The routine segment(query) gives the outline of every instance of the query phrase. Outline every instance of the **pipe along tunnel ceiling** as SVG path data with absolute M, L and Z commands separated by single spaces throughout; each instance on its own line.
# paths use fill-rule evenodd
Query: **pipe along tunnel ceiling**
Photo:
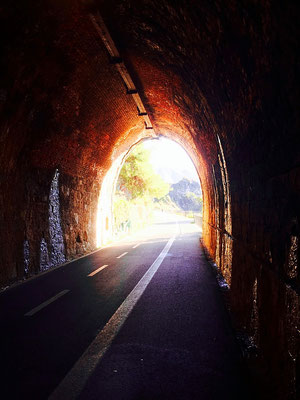
M 299 386 L 299 223 L 300 211 L 298 54 L 299 7 L 296 2 L 232 1 L 111 0 L 107 1 L 3 1 L 1 5 L 1 73 L 0 79 L 1 141 L 0 217 L 1 223 L 0 283 L 4 286 L 44 269 L 96 249 L 96 226 L 99 192 L 107 172 L 141 139 L 162 135 L 180 143 L 192 158 L 200 178 L 204 197 L 203 245 L 230 285 L 230 305 L 237 329 L 247 334 L 255 343 L 271 377 L 276 377 L 276 394 L 295 396 Z

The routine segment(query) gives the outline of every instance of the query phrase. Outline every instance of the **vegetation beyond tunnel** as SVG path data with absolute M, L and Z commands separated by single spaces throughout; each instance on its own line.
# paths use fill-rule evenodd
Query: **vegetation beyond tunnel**
M 7 1 L 1 3 L 1 19 L 0 136 L 0 223 L 0 285 L 4 287 L 96 249 L 113 221 L 106 220 L 111 202 L 98 204 L 100 192 L 103 199 L 112 193 L 112 183 L 105 185 L 117 172 L 129 150 L 140 140 L 162 136 L 175 140 L 188 152 L 200 178 L 203 195 L 203 232 L 202 245 L 230 286 L 228 297 L 235 327 L 243 343 L 251 343 L 250 365 L 258 365 L 270 399 L 295 400 L 300 394 L 299 296 L 300 290 L 299 259 L 300 209 L 299 94 L 299 6 L 297 2 L 204 0 L 199 1 L 143 0 Z M 97 217 L 102 228 L 97 231 Z
M 135 231 L 153 222 L 155 214 L 157 220 L 160 214 L 164 221 L 164 213 L 183 214 L 191 217 L 194 221 L 194 212 L 198 213 L 198 224 L 201 220 L 202 204 L 201 190 L 197 173 L 193 164 L 181 146 L 170 140 L 163 139 L 152 141 L 143 141 L 135 146 L 127 155 L 115 180 L 114 189 L 114 196 L 109 196 L 106 201 L 112 200 L 112 216 L 108 215 L 108 219 L 112 219 L 112 235 L 113 239 Z

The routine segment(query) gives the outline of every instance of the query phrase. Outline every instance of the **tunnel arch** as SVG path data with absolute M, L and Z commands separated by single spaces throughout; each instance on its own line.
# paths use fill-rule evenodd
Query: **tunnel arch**
M 112 223 L 113 217 L 112 204 L 118 178 L 123 165 L 127 158 L 137 145 L 148 140 L 158 139 L 162 137 L 168 138 L 161 134 L 158 135 L 150 134 L 144 129 L 137 137 L 130 146 L 127 151 L 121 153 L 115 152 L 111 165 L 104 177 L 101 186 L 98 203 L 96 223 L 96 239 L 97 247 L 104 245 L 113 239 L 113 230 Z M 168 139 L 180 145 L 185 151 L 194 166 L 197 173 L 201 188 L 202 188 L 201 179 L 199 172 L 184 145 L 180 144 L 178 136 L 169 134 Z M 194 154 L 194 159 L 198 157 Z M 205 207 L 204 202 L 203 204 L 203 210 Z
M 299 121 L 299 101 L 297 63 L 299 28 L 299 7 L 295 2 L 207 1 L 202 2 L 161 0 L 135 1 L 37 1 L 32 8 L 23 0 L 17 4 L 4 0 L 2 7 L 4 20 L 1 41 L 3 50 L 0 92 L 1 131 L 0 178 L 0 244 L 0 285 L 5 286 L 39 271 L 40 244 L 43 238 L 49 248 L 49 190 L 55 169 L 59 169 L 60 210 L 66 259 L 70 260 L 97 249 L 95 226 L 99 193 L 104 178 L 117 156 L 126 152 L 146 127 L 142 109 L 138 108 L 133 96 L 139 95 L 152 126 L 147 125 L 147 136 L 157 132 L 168 137 L 174 134 L 179 142 L 185 145 L 199 172 L 205 205 L 203 222 L 203 246 L 230 283 L 230 304 L 238 329 L 255 332 L 256 342 L 274 382 L 278 382 L 278 393 L 299 394 L 299 335 L 299 271 L 299 243 L 299 229 L 291 227 L 294 221 L 299 221 L 300 188 Z M 89 16 L 99 12 L 102 16 L 119 52 L 120 58 L 111 57 Z M 118 70 L 125 64 L 135 84 L 135 90 L 125 85 Z M 282 377 L 282 368 L 289 372 Z

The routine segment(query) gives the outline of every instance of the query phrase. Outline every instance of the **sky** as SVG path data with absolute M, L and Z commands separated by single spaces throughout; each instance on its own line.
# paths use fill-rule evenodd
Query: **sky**
M 143 143 L 144 147 L 151 151 L 151 156 L 150 160 L 153 166 L 154 170 L 162 176 L 167 183 L 175 183 L 184 178 L 192 180 L 199 181 L 197 173 L 193 163 L 188 155 L 182 147 L 174 141 L 164 138 L 160 138 L 157 140 L 148 140 Z

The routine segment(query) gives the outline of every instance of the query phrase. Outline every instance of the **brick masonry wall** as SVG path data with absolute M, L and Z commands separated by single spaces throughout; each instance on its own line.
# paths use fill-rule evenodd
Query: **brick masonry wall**
M 231 308 L 237 328 L 246 331 L 256 343 L 266 377 L 273 382 L 271 398 L 292 399 L 299 395 L 299 267 L 300 176 L 299 128 L 296 62 L 298 29 L 296 4 L 278 4 L 268 2 L 202 1 L 198 4 L 187 1 L 179 4 L 169 1 L 125 2 L 114 0 L 106 3 L 95 1 L 92 11 L 100 10 L 143 99 L 157 133 L 177 140 L 188 150 L 199 172 L 204 196 L 203 243 L 230 285 Z M 70 259 L 95 249 L 95 219 L 99 192 L 103 178 L 115 159 L 144 135 L 143 123 L 131 98 L 88 17 L 91 2 L 19 1 L 17 5 L 7 1 L 2 7 L 1 40 L 3 73 L 0 78 L 0 223 L 0 283 L 4 285 L 40 270 L 42 257 L 44 265 L 50 257 L 53 246 L 49 226 L 49 195 L 55 172 L 59 172 L 60 217 L 65 257 Z
M 269 398 L 290 399 L 299 396 L 299 210 L 300 199 L 299 180 L 299 116 L 297 107 L 299 96 L 296 69 L 299 6 L 290 2 L 286 4 L 263 2 L 208 1 L 176 3 L 169 1 L 147 1 L 134 8 L 135 1 L 129 1 L 124 4 L 116 0 L 105 6 L 101 5 L 101 10 L 118 44 L 140 81 L 145 100 L 151 109 L 156 129 L 164 132 L 173 129 L 189 132 L 199 153 L 200 173 L 204 194 L 203 242 L 230 285 L 231 308 L 237 328 L 246 332 L 258 346 L 258 352 L 265 378 L 271 382 L 266 394 Z

